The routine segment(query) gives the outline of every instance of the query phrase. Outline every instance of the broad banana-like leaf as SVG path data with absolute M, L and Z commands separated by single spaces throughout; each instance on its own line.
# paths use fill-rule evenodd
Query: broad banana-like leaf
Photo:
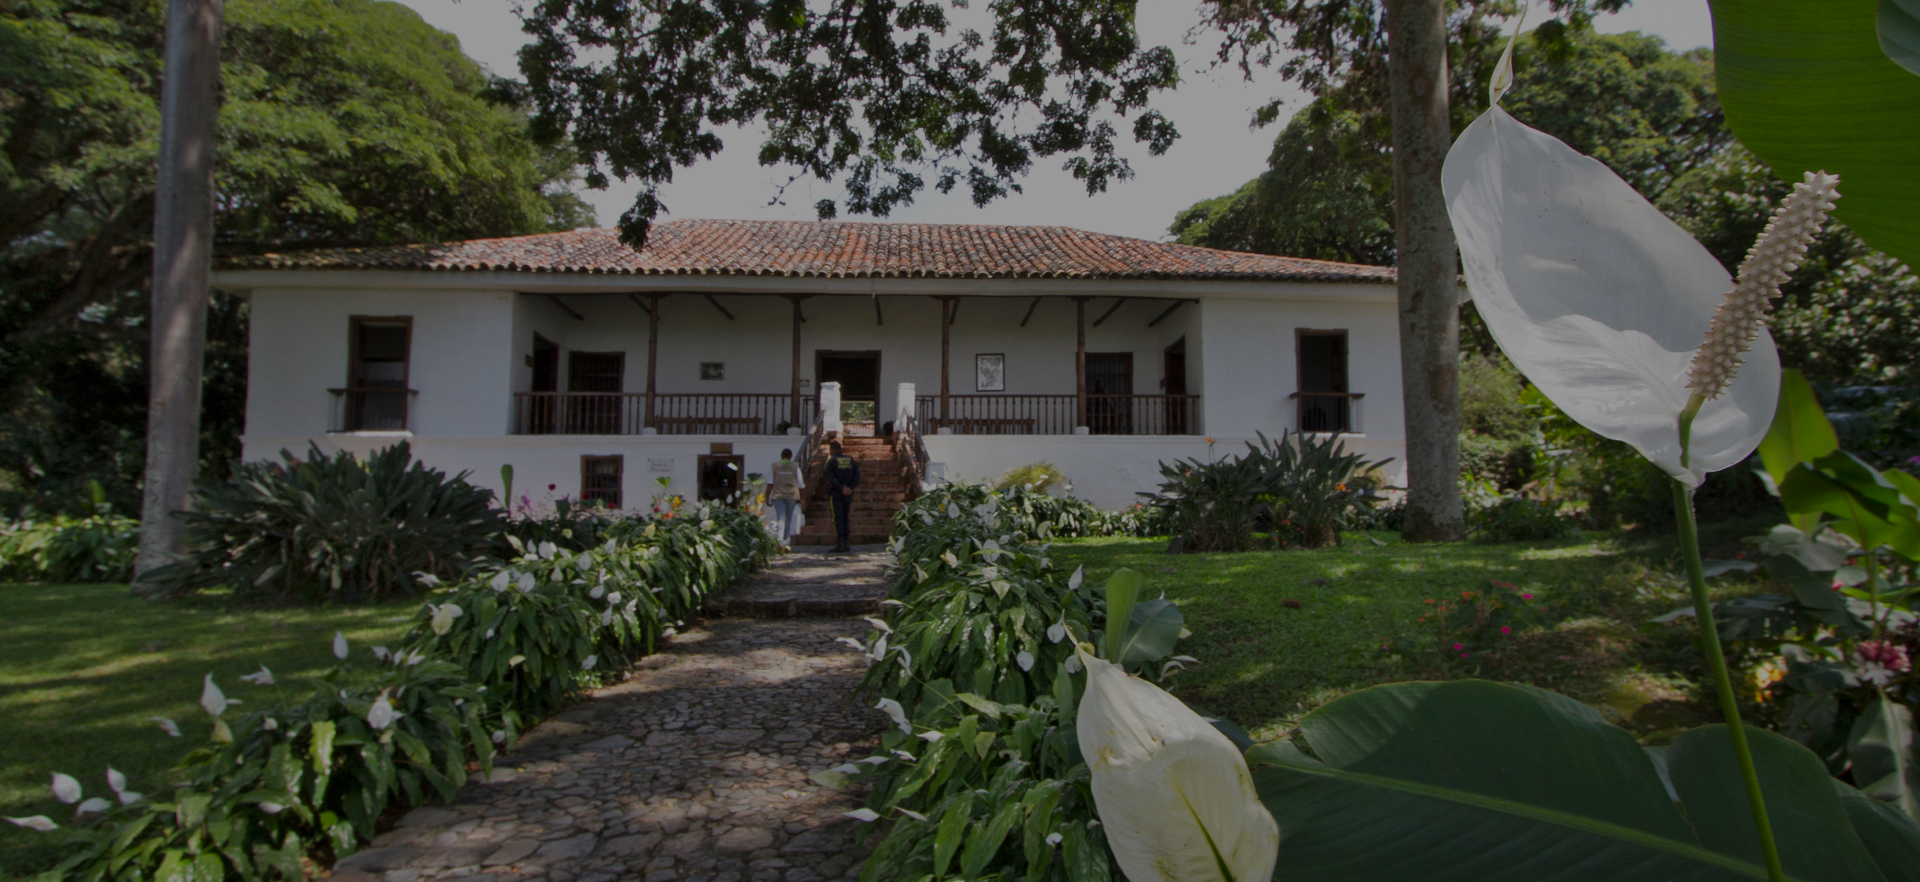
M 1184 626 L 1183 616 L 1176 604 L 1164 599 L 1137 602 L 1131 611 L 1119 655 L 1115 661 L 1124 665 L 1156 661 L 1169 655 L 1173 650 Z
M 1822 170 L 1840 175 L 1844 194 L 1833 214 L 1872 246 L 1920 268 L 1920 139 L 1920 77 L 1896 63 L 1882 45 L 1885 0 L 1712 0 L 1717 92 L 1732 131 L 1783 180 L 1798 181 L 1806 171 Z M 1915 10 L 1912 0 L 1897 4 L 1907 13 Z
M 1901 810 L 1910 818 L 1920 822 L 1920 761 L 1912 714 L 1907 707 L 1882 697 L 1867 708 L 1854 723 L 1849 741 L 1849 753 L 1853 766 L 1853 777 L 1866 795 L 1885 801 Z
M 1882 473 L 1847 451 L 1837 450 L 1815 460 L 1796 464 L 1779 486 L 1781 501 L 1789 513 L 1823 512 L 1835 518 L 1834 529 L 1851 537 L 1864 548 L 1877 548 L 1884 545 L 1911 559 L 1920 557 L 1920 521 L 1913 501 Z
M 1753 821 L 1724 727 L 1703 727 L 1676 740 L 1659 763 L 1629 735 L 1578 702 L 1540 690 L 1481 681 L 1390 684 L 1347 695 L 1304 717 L 1298 734 L 1312 755 L 1284 741 L 1249 750 L 1256 786 L 1284 833 L 1275 879 L 1355 882 L 1482 882 L 1767 879 L 1756 845 L 1748 850 L 1742 836 L 1753 837 Z M 1896 842 L 1884 853 L 1897 856 L 1901 836 L 1920 833 L 1909 821 L 1876 815 L 1872 834 L 1859 833 L 1819 759 L 1798 744 L 1761 730 L 1747 729 L 1788 876 L 1808 882 L 1920 879 L 1920 865 L 1887 865 L 1865 839 Z
M 1916 75 L 1920 75 L 1920 0 L 1880 0 L 1877 12 L 1876 28 L 1881 48 L 1890 60 Z
M 1123 657 L 1126 632 L 1132 620 L 1132 612 L 1143 582 L 1141 574 L 1128 568 L 1121 568 L 1110 577 L 1106 585 L 1107 623 L 1103 648 L 1105 657 L 1117 664 Z
M 1837 437 L 1805 377 L 1796 369 L 1783 369 L 1778 403 L 1770 429 L 1759 445 L 1758 454 L 1776 489 L 1796 464 L 1811 461 L 1839 449 Z M 1804 533 L 1812 534 L 1819 521 L 1819 512 L 1789 513 L 1790 522 Z
M 1853 825 L 1877 863 L 1882 867 L 1920 867 L 1920 828 L 1891 805 L 1871 798 L 1836 779 L 1833 785 Z M 1890 879 L 1901 880 L 1909 877 L 1889 873 Z

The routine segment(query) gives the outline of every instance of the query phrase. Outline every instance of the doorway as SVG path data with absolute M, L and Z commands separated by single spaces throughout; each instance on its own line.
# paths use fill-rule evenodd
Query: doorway
M 535 333 L 533 340 L 531 358 L 532 378 L 530 391 L 534 393 L 550 393 L 532 395 L 528 402 L 527 419 L 528 431 L 535 434 L 550 434 L 555 432 L 558 396 L 551 394 L 558 392 L 559 348 L 556 344 Z
M 1091 434 L 1132 434 L 1133 352 L 1099 353 L 1088 352 L 1086 356 L 1087 417 Z
M 1303 432 L 1352 432 L 1352 396 L 1348 394 L 1347 357 L 1347 331 L 1296 329 L 1296 340 L 1298 389 L 1295 394 L 1297 430 Z
M 1187 394 L 1186 367 L 1186 348 L 1184 336 L 1165 349 L 1163 355 L 1164 365 L 1163 382 L 1165 395 L 1163 421 L 1165 434 L 1183 435 L 1190 434 L 1192 421 L 1187 402 L 1184 398 Z
M 848 434 L 864 434 L 872 434 L 879 402 L 881 355 L 880 350 L 850 351 L 816 350 L 816 390 L 825 382 L 841 383 L 842 419 Z
M 601 353 L 570 351 L 568 361 L 568 393 L 599 393 L 570 395 L 571 405 L 568 409 L 568 431 L 572 434 L 618 434 L 621 429 L 621 413 L 625 352 Z

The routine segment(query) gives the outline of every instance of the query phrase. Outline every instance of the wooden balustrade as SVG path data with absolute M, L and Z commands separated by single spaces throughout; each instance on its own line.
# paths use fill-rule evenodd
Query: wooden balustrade
M 791 394 L 730 393 L 652 394 L 652 417 L 647 417 L 648 395 L 640 393 L 515 392 L 512 429 L 514 434 L 577 434 L 638 435 L 646 425 L 665 435 L 783 435 L 791 417 Z M 811 424 L 816 409 L 812 396 L 802 396 L 801 428 Z
M 1078 399 L 1077 395 L 948 395 L 942 410 L 942 395 L 916 395 L 916 421 L 921 434 L 936 434 L 942 429 L 965 435 L 1046 435 L 1071 434 L 1077 422 Z M 1146 435 L 1185 435 L 1198 431 L 1197 395 L 1086 395 L 1087 423 L 1091 434 Z
M 1296 392 L 1289 396 L 1296 402 L 1296 430 L 1305 433 L 1359 433 L 1363 431 L 1361 427 L 1361 402 L 1365 393 L 1329 392 Z

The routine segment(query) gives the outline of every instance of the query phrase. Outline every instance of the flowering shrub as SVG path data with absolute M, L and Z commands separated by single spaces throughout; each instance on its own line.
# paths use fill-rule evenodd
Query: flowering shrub
M 1425 598 L 1422 612 L 1415 618 L 1423 632 L 1416 647 L 1449 667 L 1471 662 L 1490 653 L 1500 653 L 1504 646 L 1535 628 L 1552 626 L 1559 618 L 1557 609 L 1544 598 L 1538 585 L 1520 588 L 1503 581 L 1490 581 L 1488 588 L 1477 591 L 1460 591 L 1457 595 Z
M 872 661 L 861 687 L 892 720 L 876 755 L 828 774 L 877 778 L 861 821 L 887 821 L 860 878 L 867 881 L 948 877 L 1044 880 L 1106 880 L 1114 877 L 1105 832 L 1093 818 L 1089 772 L 1076 747 L 1075 708 L 1085 687 L 1082 663 L 1074 656 L 1074 642 L 1104 639 L 1108 606 L 1076 572 L 1063 574 L 1052 565 L 1040 540 L 1052 531 L 1047 522 L 1035 522 L 1018 491 L 1005 494 L 965 485 L 938 487 L 909 503 L 899 515 L 893 547 L 896 578 L 883 619 L 869 619 L 875 630 L 864 640 L 847 639 Z M 1183 628 L 1177 607 L 1162 599 L 1131 604 L 1119 653 L 1132 668 L 1159 678 L 1193 659 L 1168 657 Z
M 397 798 L 412 804 L 450 799 L 466 779 L 470 762 L 486 773 L 497 745 L 510 744 L 525 723 L 545 716 L 594 678 L 594 670 L 649 652 L 655 639 L 682 623 L 706 596 L 766 559 L 776 544 L 758 519 L 736 509 L 715 509 L 670 523 L 619 523 L 600 547 L 575 552 L 542 542 L 507 562 L 482 564 L 449 585 L 427 572 L 416 577 L 430 594 L 400 646 L 357 650 L 336 634 L 333 653 L 343 661 L 309 689 L 277 684 L 267 667 L 246 679 L 259 689 L 277 688 L 254 711 L 229 713 L 234 703 L 209 676 L 200 703 L 211 718 L 212 745 L 185 758 L 184 785 L 165 798 L 146 799 L 113 780 L 121 805 L 95 798 L 78 805 L 86 841 L 39 880 L 302 879 L 304 857 L 324 863 L 351 853 L 373 835 L 376 818 Z M 81 800 L 78 783 L 56 774 L 54 794 L 69 805 Z M 7 819 L 21 826 L 50 831 L 60 825 L 46 816 Z M 179 722 L 156 720 L 166 734 L 179 735 Z

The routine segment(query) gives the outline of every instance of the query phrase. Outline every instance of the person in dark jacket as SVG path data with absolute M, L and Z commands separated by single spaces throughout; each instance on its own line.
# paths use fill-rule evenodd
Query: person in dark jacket
M 853 495 L 860 482 L 860 474 L 857 462 L 853 457 L 844 453 L 842 443 L 836 439 L 829 444 L 830 454 L 826 463 L 826 477 L 832 506 L 837 542 L 831 551 L 842 552 L 849 551 L 850 513 Z

